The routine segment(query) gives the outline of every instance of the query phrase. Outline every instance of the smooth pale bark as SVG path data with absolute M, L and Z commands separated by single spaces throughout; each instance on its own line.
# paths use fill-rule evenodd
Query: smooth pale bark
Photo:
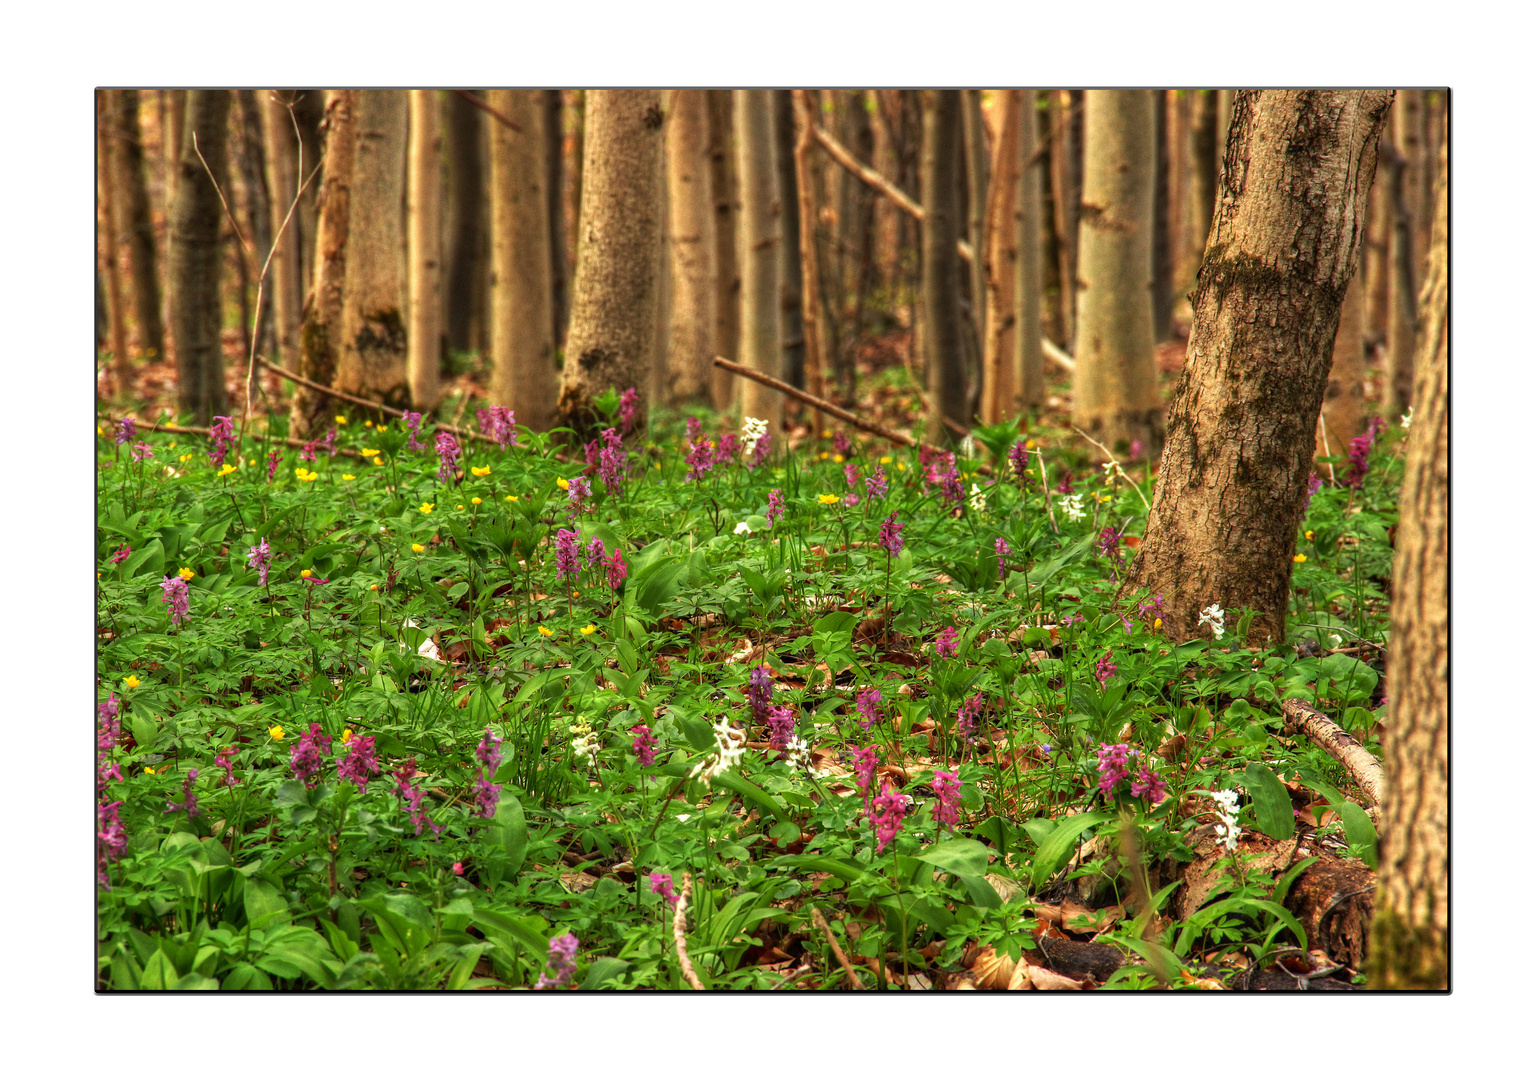
M 1076 314 L 1078 293 L 1077 272 L 1079 231 L 1078 217 L 1080 201 L 1080 150 L 1082 145 L 1075 137 L 1076 127 L 1072 119 L 1072 92 L 1065 90 L 1048 90 L 1047 94 L 1052 142 L 1050 153 L 1050 176 L 1054 210 L 1054 223 L 1058 254 L 1058 274 L 1060 286 L 1058 301 L 1058 316 L 1062 344 L 1071 351 L 1075 351 Z
M 799 128 L 794 154 L 798 208 L 798 248 L 801 284 L 802 322 L 806 338 L 805 371 L 810 392 L 815 396 L 822 397 L 826 365 L 824 361 L 825 343 L 828 339 L 825 313 L 820 300 L 820 279 L 815 247 L 816 239 L 811 165 L 809 159 L 811 148 L 811 129 L 815 121 L 814 104 L 809 90 L 797 89 L 794 93 Z M 822 438 L 826 425 L 823 412 L 812 409 L 811 421 L 814 438 Z
M 272 245 L 271 207 L 273 200 L 268 189 L 260 112 L 256 91 L 247 88 L 234 91 L 235 111 L 232 119 L 233 155 L 238 166 L 241 183 L 237 191 L 229 193 L 233 210 L 243 211 L 242 232 L 250 240 L 247 246 L 235 240 L 236 262 L 239 274 L 241 303 L 241 326 L 244 338 L 244 355 L 250 357 L 254 337 L 257 352 L 271 356 L 275 349 L 273 307 L 268 286 L 261 276 Z M 253 394 L 256 388 L 255 368 L 248 366 Z
M 1447 153 L 1443 146 L 1433 195 L 1434 215 L 1418 321 L 1416 379 L 1395 552 L 1389 652 L 1386 669 L 1388 706 L 1383 744 L 1385 791 L 1380 827 L 1380 864 L 1368 968 L 1372 990 L 1445 990 L 1448 985 L 1449 893 L 1448 858 L 1449 595 L 1448 258 Z
M 742 199 L 739 241 L 742 270 L 742 292 L 740 340 L 737 362 L 779 379 L 782 367 L 781 303 L 779 282 L 781 231 L 780 201 L 774 150 L 774 98 L 771 89 L 733 90 L 734 131 Z M 776 444 L 780 441 L 783 403 L 780 393 L 753 381 L 741 381 L 742 415 L 766 421 Z
M 546 180 L 543 92 L 530 89 L 499 89 L 488 91 L 489 104 L 522 128 L 518 131 L 496 120 L 490 127 L 491 225 L 492 256 L 489 283 L 492 371 L 490 396 L 493 403 L 513 408 L 518 422 L 542 432 L 555 424 L 559 377 L 556 366 L 553 330 L 550 237 Z
M 160 310 L 160 295 L 154 233 L 148 198 L 141 131 L 139 121 L 139 93 L 132 89 L 110 91 L 109 100 L 113 106 L 110 118 L 114 141 L 111 160 L 117 194 L 118 235 L 127 242 L 136 331 L 139 352 L 146 357 L 158 357 L 164 352 L 164 335 Z
M 1357 91 L 1240 91 L 1212 237 L 1196 290 L 1195 319 L 1184 369 L 1169 411 L 1167 439 L 1146 532 L 1121 593 L 1124 603 L 1143 590 L 1162 596 L 1165 636 L 1178 642 L 1199 636 L 1199 613 L 1214 603 L 1230 614 L 1230 633 L 1242 607 L 1256 609 L 1248 643 L 1283 642 L 1295 540 L 1313 467 L 1314 430 L 1323 398 L 1343 295 L 1357 267 L 1378 135 L 1390 110 L 1389 92 Z
M 731 358 L 739 343 L 741 281 L 737 243 L 739 202 L 732 144 L 732 92 L 728 90 L 708 90 L 710 128 L 711 187 L 715 218 L 716 327 L 715 348 L 718 355 Z M 718 411 L 727 409 L 733 399 L 736 380 L 729 372 L 712 368 L 711 401 Z
M 1155 92 L 1143 90 L 1089 90 L 1085 92 L 1085 171 L 1080 217 L 1073 418 L 1076 425 L 1117 454 L 1127 450 L 1135 439 L 1142 443 L 1145 453 L 1156 453 L 1162 438 L 1164 406 L 1159 394 L 1154 354 L 1155 330 L 1151 297 L 1155 145 Z
M 1366 275 L 1365 261 L 1360 255 L 1358 270 L 1352 277 L 1343 300 L 1333 348 L 1331 365 L 1315 436 L 1315 458 L 1345 454 L 1351 440 L 1361 433 L 1363 423 L 1364 371 L 1365 366 L 1363 329 L 1365 305 L 1363 282 Z M 1327 470 L 1322 466 L 1318 471 L 1323 476 Z
M 351 194 L 351 210 L 344 290 L 341 350 L 334 384 L 339 390 L 404 409 L 411 401 L 407 375 L 406 286 L 403 212 L 408 128 L 408 98 L 406 90 L 359 90 L 356 101 L 357 142 Z
M 222 258 L 221 234 L 224 214 L 218 190 L 209 173 L 226 189 L 227 134 L 231 95 L 227 90 L 191 90 L 188 94 L 182 158 L 172 222 L 168 263 L 173 334 L 176 345 L 179 411 L 199 425 L 208 425 L 212 416 L 225 414 L 228 403 L 221 346 L 222 307 L 219 283 Z
M 804 390 L 806 345 L 802 308 L 802 267 L 800 255 L 799 200 L 795 157 L 796 119 L 792 90 L 782 89 L 774 92 L 776 116 L 776 162 L 782 224 L 782 241 L 779 248 L 783 346 L 781 379 Z M 866 269 L 869 273 L 869 258 Z
M 1021 90 L 1004 90 L 997 115 L 1000 134 L 995 143 L 981 247 L 985 271 L 987 328 L 983 341 L 982 390 L 979 412 L 982 423 L 993 424 L 1016 413 L 1016 314 L 1014 301 L 1019 253 L 1016 214 L 1017 176 L 1022 164 L 1017 151 L 1020 135 Z
M 125 386 L 132 369 L 127 346 L 126 315 L 118 250 L 116 195 L 113 173 L 114 142 L 110 122 L 111 105 L 107 90 L 98 90 L 97 95 L 98 207 L 99 257 L 105 273 L 107 288 L 109 333 L 108 338 L 114 358 L 114 370 L 120 386 Z
M 359 90 L 329 91 L 325 108 L 326 135 L 322 181 L 319 194 L 313 282 L 306 302 L 300 336 L 300 374 L 322 385 L 330 385 L 335 376 L 341 349 L 342 315 L 351 215 L 351 198 L 356 151 L 356 107 Z M 306 439 L 317 433 L 331 413 L 331 398 L 298 384 L 290 412 L 292 436 Z
M 300 230 L 295 203 L 299 184 L 298 161 L 302 148 L 285 92 L 277 90 L 259 90 L 256 95 L 262 126 L 270 203 L 270 223 L 272 235 L 277 238 L 270 265 L 267 293 L 272 299 L 279 356 L 283 365 L 295 371 L 303 304 L 300 250 Z M 295 216 L 285 229 L 284 222 L 292 208 Z
M 946 417 L 959 424 L 967 424 L 963 331 L 960 302 L 962 270 L 957 248 L 963 225 L 960 212 L 963 103 L 959 90 L 924 91 L 921 188 L 924 219 L 921 229 L 921 310 L 923 329 L 922 353 L 931 403 L 937 415 L 930 417 L 930 442 L 945 445 L 955 440 L 941 418 Z
M 452 90 L 444 96 L 447 114 L 445 131 L 449 179 L 447 194 L 446 323 L 448 346 L 452 352 L 467 353 L 479 350 L 485 337 L 488 268 L 486 258 L 488 219 L 484 151 L 486 114 Z
M 437 90 L 411 90 L 409 103 L 410 125 L 408 201 L 408 381 L 414 410 L 430 413 L 438 403 L 443 316 L 441 282 L 441 212 L 442 202 L 441 109 Z
M 670 274 L 670 307 L 667 352 L 667 396 L 670 403 L 709 402 L 715 349 L 716 319 L 716 287 L 714 219 L 710 182 L 711 156 L 708 90 L 682 89 L 669 91 L 665 140 L 668 201 L 668 247 Z
M 610 388 L 618 393 L 634 386 L 641 398 L 642 423 L 655 361 L 658 275 L 663 237 L 662 115 L 660 92 L 654 90 L 591 90 L 586 93 L 585 142 L 578 259 L 574 277 L 571 320 L 562 373 L 558 410 L 563 423 L 581 432 L 592 431 L 596 418 L 592 399 Z
M 1016 144 L 1015 192 L 1012 213 L 1015 232 L 1014 339 L 1014 403 L 1006 406 L 1013 414 L 1039 409 L 1046 403 L 1044 360 L 1040 343 L 1042 335 L 1042 246 L 1043 223 L 1042 190 L 1043 165 L 1032 161 L 1038 149 L 1038 124 L 1034 92 L 1022 91 L 1023 96 L 1017 118 L 1019 128 Z

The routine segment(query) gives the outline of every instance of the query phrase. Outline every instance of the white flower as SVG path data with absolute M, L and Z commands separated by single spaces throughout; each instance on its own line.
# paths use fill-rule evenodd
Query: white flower
M 785 749 L 785 759 L 794 771 L 804 771 L 810 774 L 813 770 L 810 755 L 810 746 L 799 736 L 793 736 L 787 743 Z
M 713 727 L 717 750 L 700 762 L 691 773 L 691 777 L 699 777 L 708 783 L 715 777 L 723 774 L 736 766 L 743 755 L 747 739 L 746 733 L 732 726 L 727 716 L 723 715 Z
M 1109 486 L 1114 484 L 1117 476 L 1120 471 L 1119 463 L 1115 461 L 1111 461 L 1106 463 L 1102 466 L 1104 474 L 1104 484 Z
M 744 521 L 737 524 L 734 530 L 735 535 L 751 535 L 753 531 L 747 522 Z
M 1238 794 L 1231 789 L 1209 793 L 1216 803 L 1219 816 L 1217 836 L 1227 850 L 1233 852 L 1236 848 L 1240 833 L 1238 822 Z
M 1225 612 L 1215 602 L 1200 613 L 1199 626 L 1206 625 L 1212 628 L 1215 640 L 1222 639 L 1224 632 L 1224 624 Z
M 1409 429 L 1413 416 L 1414 408 L 1408 408 L 1406 413 L 1401 417 L 1400 426 L 1404 429 Z
M 745 442 L 750 448 L 768 431 L 768 421 L 745 416 L 743 420 L 743 433 Z
M 972 435 L 970 434 L 963 438 L 960 444 L 959 449 L 964 458 L 971 458 L 975 456 L 976 450 L 975 442 Z
M 969 503 L 971 507 L 975 512 L 982 513 L 985 508 L 985 498 L 984 494 L 980 489 L 976 482 L 971 485 L 971 491 L 969 499 Z
M 1078 521 L 1085 515 L 1082 504 L 1083 494 L 1076 493 L 1071 495 L 1066 495 L 1059 499 L 1059 509 L 1066 513 L 1070 521 Z
M 579 717 L 576 723 L 572 725 L 570 729 L 572 733 L 578 736 L 572 743 L 574 754 L 587 757 L 590 767 L 596 768 L 598 753 L 600 746 L 590 727 L 584 718 Z

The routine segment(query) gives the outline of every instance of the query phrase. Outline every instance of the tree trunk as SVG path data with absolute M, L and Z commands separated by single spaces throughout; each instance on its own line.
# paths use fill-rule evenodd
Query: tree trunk
M 983 341 L 982 392 L 979 413 L 982 423 L 994 424 L 1018 411 L 1015 355 L 1017 340 L 1014 295 L 1019 257 L 1016 201 L 1017 175 L 1022 165 L 1017 149 L 1021 135 L 1020 115 L 1022 90 L 1002 90 L 1003 100 L 998 113 L 999 135 L 996 140 L 985 213 L 983 247 L 974 249 L 984 257 L 974 259 L 985 266 L 987 331 Z
M 1351 278 L 1344 296 L 1332 353 L 1332 360 L 1319 420 L 1315 429 L 1315 458 L 1345 454 L 1351 440 L 1361 433 L 1363 421 L 1364 343 L 1363 332 L 1365 260 L 1359 255 L 1358 271 Z
M 228 120 L 232 94 L 224 90 L 188 90 L 186 130 L 173 219 L 169 264 L 172 328 L 176 343 L 179 411 L 199 425 L 209 425 L 212 416 L 225 414 L 228 404 L 221 347 L 222 311 L 220 272 L 222 260 L 221 234 L 224 214 L 220 198 L 209 171 L 226 190 Z
M 1424 136 L 1419 129 L 1422 114 L 1415 90 L 1396 93 L 1394 155 L 1386 187 L 1391 206 L 1387 264 L 1389 300 L 1386 340 L 1386 369 L 1379 404 L 1380 415 L 1391 422 L 1409 407 L 1415 379 L 1415 345 L 1417 310 L 1417 278 L 1420 266 L 1416 223 L 1419 215 L 1418 194 L 1423 165 L 1421 160 Z
M 922 249 L 921 303 L 923 324 L 923 355 L 931 401 L 937 414 L 930 419 L 930 442 L 945 445 L 955 440 L 941 417 L 966 425 L 966 381 L 961 308 L 961 267 L 956 245 L 963 231 L 960 212 L 962 97 L 959 90 L 936 90 L 924 92 L 921 192 L 925 217 L 921 227 Z
M 164 179 L 164 195 L 168 228 L 175 204 L 176 187 L 181 171 L 181 159 L 187 110 L 187 90 L 168 90 L 164 92 L 164 109 L 162 157 L 162 164 Z M 169 260 L 169 238 L 167 255 Z
M 782 368 L 781 303 L 779 277 L 781 230 L 780 202 L 774 151 L 774 94 L 770 89 L 733 90 L 734 127 L 743 209 L 740 224 L 739 249 L 743 254 L 740 344 L 736 360 L 749 368 L 779 378 Z M 755 382 L 742 382 L 741 399 L 743 415 L 767 421 L 775 443 L 781 442 L 782 398 L 779 392 Z
M 127 240 L 130 258 L 130 279 L 133 293 L 139 352 L 153 359 L 164 352 L 164 335 L 161 317 L 154 230 L 150 212 L 139 118 L 139 93 L 132 89 L 112 91 L 108 99 L 114 106 L 111 113 L 111 129 L 115 137 L 111 158 L 118 197 L 118 235 Z
M 667 166 L 669 252 L 671 285 L 667 367 L 667 400 L 673 404 L 710 402 L 716 327 L 716 277 L 713 263 L 716 252 L 710 182 L 710 146 L 709 91 L 702 89 L 669 90 L 665 142 Z
M 1077 274 L 1080 200 L 1079 179 L 1079 143 L 1075 137 L 1076 127 L 1071 118 L 1072 92 L 1064 90 L 1048 90 L 1050 128 L 1053 140 L 1050 153 L 1051 188 L 1054 205 L 1060 288 L 1059 301 L 1059 318 L 1064 347 L 1077 354 L 1075 339 L 1078 286 Z
M 1390 140 L 1386 135 L 1378 148 L 1378 166 L 1371 194 L 1371 211 L 1365 248 L 1367 264 L 1366 291 L 1366 314 L 1368 335 L 1375 343 L 1384 345 L 1387 356 L 1392 280 L 1392 238 L 1395 231 L 1395 202 L 1393 190 L 1398 157 Z
M 1156 453 L 1162 437 L 1163 404 L 1159 393 L 1154 355 L 1155 331 L 1150 291 L 1152 272 L 1151 237 L 1154 208 L 1156 92 L 1140 90 L 1092 90 L 1085 93 L 1085 175 L 1080 218 L 1078 279 L 1080 287 L 1076 334 L 1073 417 L 1076 425 L 1117 453 L 1129 448 L 1134 439 L 1140 441 L 1148 454 Z
M 732 94 L 730 90 L 708 90 L 711 139 L 711 187 L 715 216 L 716 327 L 715 348 L 718 355 L 732 357 L 739 345 L 741 280 L 737 251 L 738 209 L 739 201 L 732 149 Z M 730 406 L 735 390 L 735 378 L 725 370 L 712 368 L 711 401 L 719 412 Z
M 353 177 L 356 158 L 356 107 L 359 90 L 336 90 L 328 92 L 324 123 L 326 132 L 323 177 L 319 195 L 313 283 L 305 305 L 300 337 L 300 374 L 321 385 L 330 385 L 335 377 L 341 351 L 342 313 L 350 227 Z M 302 439 L 311 437 L 330 414 L 330 398 L 299 384 L 291 408 L 291 435 Z
M 553 331 L 550 238 L 546 181 L 543 91 L 528 89 L 496 89 L 487 93 L 490 104 L 522 129 L 515 130 L 497 120 L 491 125 L 491 255 L 490 293 L 492 374 L 490 397 L 494 404 L 513 407 L 517 421 L 539 432 L 554 426 L 558 384 Z
M 798 210 L 798 248 L 800 268 L 802 319 L 806 342 L 805 372 L 810 392 L 815 396 L 824 397 L 824 373 L 827 368 L 824 358 L 827 338 L 825 314 L 819 299 L 820 293 L 819 269 L 816 256 L 815 221 L 811 168 L 809 160 L 812 124 L 816 121 L 811 91 L 799 89 L 794 92 L 799 119 L 799 131 L 794 153 Z M 813 438 L 821 438 L 825 429 L 824 413 L 813 409 L 811 417 Z
M 551 261 L 552 321 L 552 341 L 558 350 L 564 342 L 570 307 L 570 267 L 567 257 L 565 214 L 563 144 L 563 95 L 560 89 L 545 89 L 543 93 L 546 174 L 545 189 L 548 207 L 549 236 L 548 247 Z
M 1389 705 L 1383 746 L 1386 796 L 1381 817 L 1380 866 L 1368 970 L 1372 990 L 1445 990 L 1448 986 L 1449 888 L 1448 799 L 1449 622 L 1448 589 L 1449 492 L 1448 393 L 1448 262 L 1447 142 L 1439 155 L 1433 222 L 1418 322 L 1416 378 L 1395 558 L 1389 656 L 1386 671 Z
M 115 139 L 111 135 L 111 104 L 108 91 L 100 89 L 97 93 L 98 212 L 99 244 L 101 262 L 105 272 L 107 287 L 109 331 L 108 337 L 113 355 L 113 369 L 120 389 L 126 387 L 132 371 L 127 344 L 126 315 L 120 267 L 113 160 Z
M 438 404 L 439 390 L 438 380 L 442 351 L 441 232 L 442 170 L 439 91 L 413 89 L 410 93 L 410 130 L 408 211 L 409 319 L 408 342 L 408 381 L 414 409 L 429 414 Z
M 1042 261 L 1043 247 L 1042 164 L 1032 162 L 1038 147 L 1038 121 L 1034 92 L 1022 91 L 1023 98 L 1018 113 L 1017 161 L 1013 207 L 1016 255 L 1014 297 L 1014 384 L 1016 395 L 1011 411 L 1018 413 L 1040 409 L 1045 403 L 1045 373 L 1041 343 Z
M 301 144 L 297 141 L 296 128 L 285 93 L 277 90 L 258 91 L 258 106 L 261 116 L 270 199 L 270 218 L 272 235 L 277 238 L 272 257 L 268 294 L 272 298 L 279 355 L 285 366 L 295 370 L 303 303 L 300 250 L 300 232 L 295 203 L 298 185 L 297 162 Z
M 1212 219 L 1216 175 L 1215 150 L 1215 94 L 1212 90 L 1189 91 L 1193 98 L 1189 117 L 1187 166 L 1185 170 L 1187 197 L 1175 288 L 1177 321 L 1189 327 L 1190 313 L 1190 297 L 1203 256 Z
M 298 126 L 301 152 L 297 161 L 297 172 L 300 182 L 308 179 L 322 160 L 321 134 L 328 97 L 327 92 L 317 89 L 292 90 L 294 117 Z M 313 280 L 315 272 L 314 259 L 317 253 L 320 177 L 318 173 L 301 195 L 296 217 L 299 228 L 301 287 Z
M 586 92 L 585 145 L 579 251 L 573 286 L 572 312 L 558 410 L 563 423 L 581 432 L 591 431 L 594 423 L 593 398 L 607 390 L 637 389 L 644 411 L 655 359 L 659 252 L 662 242 L 662 117 L 659 90 L 593 90 Z
M 463 354 L 478 351 L 482 337 L 481 328 L 486 317 L 487 270 L 483 254 L 487 222 L 483 144 L 484 113 L 457 93 L 451 92 L 445 95 L 448 116 L 446 125 L 449 178 L 447 217 L 448 242 L 446 296 L 446 330 L 449 350 Z
M 406 309 L 403 221 L 408 112 L 406 90 L 360 90 L 356 99 L 356 156 L 352 182 L 350 223 L 344 294 L 341 348 L 335 382 L 337 389 L 399 408 L 408 405 Z
M 782 223 L 782 241 L 779 247 L 783 345 L 781 379 L 801 389 L 806 389 L 805 363 L 806 343 L 802 311 L 802 267 L 800 257 L 799 202 L 795 156 L 796 122 L 791 89 L 774 91 L 775 106 L 777 179 Z
M 243 313 L 242 326 L 248 357 L 254 338 L 258 352 L 271 356 L 275 348 L 274 325 L 270 283 L 264 283 L 261 275 L 272 246 L 273 233 L 271 210 L 275 200 L 268 188 L 260 109 L 256 91 L 247 88 L 235 91 L 236 121 L 234 128 L 238 136 L 234 155 L 239 165 L 243 197 L 240 201 L 250 242 L 249 248 L 242 248 L 237 239 L 242 278 Z M 256 304 L 259 283 L 263 301 L 255 312 L 256 326 L 252 325 L 252 310 L 247 306 Z M 255 371 L 250 369 L 254 389 Z
M 1197 287 L 1194 324 L 1184 369 L 1169 411 L 1169 431 L 1147 530 L 1121 594 L 1124 599 L 1142 587 L 1163 597 L 1165 636 L 1178 642 L 1198 635 L 1200 611 L 1215 603 L 1237 620 L 1240 608 L 1256 609 L 1249 642 L 1282 644 L 1295 538 L 1302 516 L 1317 423 L 1343 296 L 1356 269 L 1378 134 L 1389 112 L 1391 94 L 1381 91 L 1246 91 L 1238 94 L 1214 228 Z
M 969 418 L 977 413 L 983 389 L 983 360 L 989 324 L 987 269 L 985 264 L 988 193 L 990 185 L 987 139 L 982 111 L 982 91 L 978 89 L 963 90 L 963 123 L 965 235 L 975 254 L 965 270 L 967 308 L 963 323 L 964 345 L 964 360 L 968 374 L 968 392 L 965 411 Z
M 1154 102 L 1154 124 L 1153 135 L 1154 157 L 1154 183 L 1151 240 L 1152 271 L 1149 288 L 1154 338 L 1156 343 L 1168 340 L 1170 332 L 1174 270 L 1174 225 L 1171 218 L 1174 200 L 1171 189 L 1172 153 L 1168 101 L 1170 91 L 1152 91 Z M 1087 185 L 1090 166 L 1089 154 L 1094 152 L 1094 144 L 1087 144 Z

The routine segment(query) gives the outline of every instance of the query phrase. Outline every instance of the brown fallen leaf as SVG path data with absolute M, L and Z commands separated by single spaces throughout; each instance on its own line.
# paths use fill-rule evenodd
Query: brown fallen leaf
M 1026 965 L 1026 973 L 1029 977 L 1033 987 L 1038 990 L 1081 990 L 1092 989 L 1093 985 L 1089 980 L 1081 981 L 1072 979 L 1045 968 L 1034 965 Z

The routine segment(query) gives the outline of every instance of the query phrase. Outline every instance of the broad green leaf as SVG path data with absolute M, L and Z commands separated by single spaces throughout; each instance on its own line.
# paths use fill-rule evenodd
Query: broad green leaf
M 261 877 L 251 876 L 246 881 L 244 891 L 244 907 L 248 924 L 255 928 L 278 924 L 286 924 L 291 921 L 287 900 L 276 886 Z
M 918 852 L 915 857 L 960 877 L 982 878 L 988 871 L 988 848 L 978 841 L 968 838 L 957 837 L 933 844 Z
M 1246 786 L 1250 793 L 1258 827 L 1269 836 L 1276 840 L 1282 840 L 1292 835 L 1294 828 L 1294 818 L 1291 800 L 1286 787 L 1271 770 L 1262 764 L 1253 762 L 1247 766 L 1244 774 Z
M 174 988 L 179 977 L 174 964 L 163 950 L 157 950 L 147 961 L 140 979 L 139 990 L 164 990 Z
M 1032 861 L 1031 880 L 1034 888 L 1040 888 L 1055 874 L 1067 864 L 1080 837 L 1086 830 L 1117 818 L 1112 811 L 1097 811 L 1072 816 L 1058 824 L 1046 842 L 1040 844 L 1036 858 Z

